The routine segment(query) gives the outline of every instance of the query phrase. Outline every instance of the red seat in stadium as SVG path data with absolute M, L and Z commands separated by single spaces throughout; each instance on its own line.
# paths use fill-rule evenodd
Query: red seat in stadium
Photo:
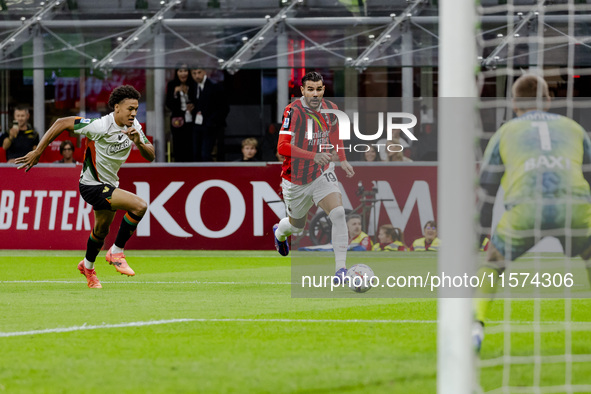
M 70 140 L 74 145 L 76 147 L 75 152 L 79 149 L 77 144 L 78 142 L 76 137 L 70 137 L 68 132 L 64 131 L 53 141 L 50 144 L 44 151 L 39 161 L 47 163 L 52 163 L 61 159 L 62 157 L 59 150 L 62 141 L 66 140 Z
M 40 162 L 53 162 L 61 159 L 61 155 L 59 152 L 59 147 L 62 141 L 67 139 L 72 141 L 76 147 L 74 154 L 74 158 L 77 162 L 82 163 L 84 159 L 84 153 L 86 146 L 85 136 L 81 136 L 80 146 L 77 145 L 77 139 L 74 137 L 69 137 L 65 131 L 49 145 L 41 156 Z M 126 162 L 135 163 L 147 163 L 148 161 L 142 157 L 137 147 L 133 143 L 132 150 Z M 152 145 L 154 140 L 153 136 L 146 136 Z
M 5 149 L 4 149 L 0 147 L 0 162 L 3 163 L 7 162 L 6 153 Z

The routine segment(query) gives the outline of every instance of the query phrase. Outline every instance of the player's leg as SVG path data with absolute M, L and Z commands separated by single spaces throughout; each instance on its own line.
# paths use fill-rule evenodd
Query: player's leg
M 331 233 L 333 249 L 335 254 L 335 264 L 336 276 L 339 277 L 346 275 L 346 258 L 348 246 L 348 234 L 345 210 L 342 204 L 342 198 L 340 192 L 333 192 L 327 195 L 319 201 L 318 206 L 326 212 L 332 224 Z
M 79 270 L 87 279 L 88 288 L 102 288 L 102 286 L 96 275 L 94 267 L 97 255 L 100 253 L 106 237 L 109 231 L 110 224 L 112 223 L 115 213 L 114 211 L 106 210 L 94 210 L 95 224 L 87 241 L 85 257 L 78 265 Z
M 278 224 L 274 226 L 275 230 L 275 235 L 277 239 L 281 242 L 285 241 L 289 236 L 293 234 L 297 234 L 302 232 L 305 226 L 306 222 L 306 216 L 298 219 L 288 216 L 280 220 Z
M 573 237 L 571 247 L 573 250 L 572 256 L 578 254 L 584 260 L 588 276 L 589 283 L 591 286 L 591 236 L 588 235 L 591 231 L 591 204 L 573 205 L 572 223 L 572 227 L 580 231 L 586 232 L 586 236 Z M 566 253 L 568 248 L 563 241 L 563 248 Z M 581 250 L 583 252 L 576 253 Z
M 487 251 L 486 262 L 478 268 L 477 276 L 487 278 L 477 291 L 474 301 L 475 315 L 475 322 L 473 330 L 473 341 L 475 348 L 479 352 L 484 335 L 483 327 L 487 319 L 489 310 L 498 288 L 498 277 L 505 271 L 507 262 L 512 261 L 521 256 L 535 244 L 535 238 L 531 236 L 523 236 L 524 232 L 529 234 L 527 230 L 533 228 L 534 224 L 535 213 L 531 206 L 519 205 L 504 213 L 499 222 L 492 237 Z
M 306 215 L 302 218 L 297 219 L 287 216 L 278 223 L 273 226 L 273 231 L 275 239 L 275 246 L 278 252 L 283 256 L 287 256 L 289 253 L 289 245 L 287 239 L 290 235 L 295 234 L 301 233 L 304 229 L 306 222 Z
M 282 182 L 282 191 L 284 201 L 288 215 L 273 226 L 274 239 L 276 248 L 281 255 L 287 256 L 289 252 L 289 247 L 287 239 L 290 235 L 303 232 L 306 222 L 307 213 L 313 205 L 312 197 L 310 192 L 311 188 L 311 184 L 307 185 L 296 185 L 284 179 Z
M 580 252 L 580 257 L 584 260 L 588 276 L 589 283 L 591 286 L 591 246 L 590 246 L 586 249 L 581 253 Z
M 147 203 L 142 199 L 136 195 L 127 191 L 118 188 L 113 191 L 111 198 L 111 208 L 126 211 L 121 223 L 114 245 L 108 250 L 106 258 L 109 263 L 115 266 L 118 272 L 130 276 L 136 275 L 135 273 L 129 266 L 125 258 L 124 251 L 125 245 L 134 233 L 140 221 L 147 211 Z
M 97 256 L 103 247 L 104 241 L 109 231 L 110 226 L 114 218 L 115 212 L 112 208 L 110 202 L 114 188 L 108 184 L 96 185 L 87 185 L 79 184 L 80 194 L 85 201 L 93 207 L 95 223 L 87 241 L 85 257 L 78 265 L 79 271 L 86 276 L 89 288 L 100 288 L 102 287 L 96 276 L 94 265 Z
M 492 278 L 495 280 L 488 281 L 479 288 L 479 296 L 483 298 L 476 298 L 475 319 L 483 324 L 487 315 L 490 304 L 497 290 L 496 286 L 497 278 L 505 271 L 505 258 L 497 249 L 494 244 L 490 244 L 487 253 L 486 263 L 481 266 L 478 270 L 477 275 L 480 278 Z
M 499 275 L 503 273 L 505 269 L 505 259 L 491 240 L 488 247 L 486 261 L 478 270 L 477 277 L 482 278 L 487 278 L 486 283 L 483 283 L 477 291 L 476 297 L 474 300 L 475 320 L 472 331 L 472 339 L 475 350 L 479 353 L 484 337 L 484 325 L 487 318 L 488 312 L 497 290 L 497 284 Z M 500 242 L 497 239 L 497 244 Z

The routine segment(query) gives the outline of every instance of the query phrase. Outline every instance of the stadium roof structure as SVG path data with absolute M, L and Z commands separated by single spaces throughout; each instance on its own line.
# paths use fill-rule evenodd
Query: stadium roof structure
M 130 68 L 173 68 L 181 62 L 194 66 L 219 68 L 234 72 L 244 68 L 258 69 L 311 67 L 318 68 L 355 68 L 361 71 L 373 67 L 438 66 L 438 9 L 436 0 L 146 0 L 123 1 L 119 0 L 0 0 L 0 69 L 47 68 L 123 69 Z M 572 10 L 563 0 L 547 5 L 543 21 L 531 10 L 538 5 L 536 0 L 515 0 L 510 8 L 496 0 L 484 0 L 482 4 L 482 30 L 481 37 L 483 65 L 490 67 L 502 67 L 511 56 L 515 65 L 525 65 L 534 60 L 531 53 L 539 49 L 533 38 L 541 25 L 549 37 L 543 49 L 545 65 L 562 66 L 565 61 L 566 45 L 577 45 L 577 65 L 591 66 L 590 26 L 591 6 L 578 1 Z M 508 32 L 518 36 L 514 50 L 508 52 L 506 38 Z

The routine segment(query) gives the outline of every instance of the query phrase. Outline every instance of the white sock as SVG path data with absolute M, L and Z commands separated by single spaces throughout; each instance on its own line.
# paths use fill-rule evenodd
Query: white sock
M 125 249 L 117 247 L 114 243 L 111 249 L 111 253 L 115 254 L 119 253 L 123 253 Z
M 346 220 L 345 210 L 343 206 L 338 206 L 329 212 L 329 217 L 332 223 L 332 228 L 331 232 L 332 238 L 332 244 L 335 255 L 335 266 L 337 271 L 342 268 L 346 268 L 346 257 L 348 246 L 348 232 Z
M 289 220 L 289 217 L 285 217 L 279 222 L 277 230 L 275 231 L 275 235 L 277 239 L 281 242 L 285 241 L 287 237 L 291 235 L 293 231 L 292 230 L 292 226 Z
M 84 258 L 84 265 L 86 269 L 90 270 L 94 269 L 94 262 L 91 262 Z

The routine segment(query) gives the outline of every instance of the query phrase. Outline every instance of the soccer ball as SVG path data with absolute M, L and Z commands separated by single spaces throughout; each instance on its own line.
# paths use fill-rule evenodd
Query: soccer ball
M 346 283 L 348 283 L 350 289 L 358 293 L 362 293 L 366 292 L 372 288 L 372 278 L 375 276 L 373 270 L 368 266 L 364 264 L 355 264 L 347 271 L 346 278 Z

